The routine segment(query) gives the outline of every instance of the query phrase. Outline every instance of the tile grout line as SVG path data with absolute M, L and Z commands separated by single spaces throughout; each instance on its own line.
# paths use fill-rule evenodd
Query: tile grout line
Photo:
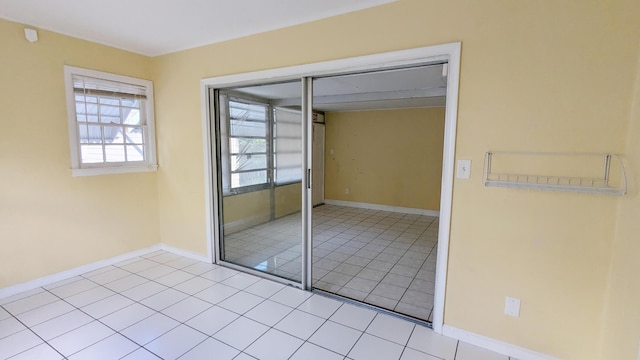
M 388 243 L 385 247 L 377 252 L 376 257 L 392 246 L 395 241 L 404 234 L 417 235 L 405 250 L 401 248 L 405 252 L 391 266 L 398 265 L 410 250 L 433 225 L 438 217 L 425 217 L 428 221 L 421 221 L 422 215 L 403 214 L 380 211 L 369 211 L 365 209 L 347 209 L 328 217 L 326 212 L 318 212 L 318 217 L 323 220 L 320 224 L 324 230 L 316 234 L 322 234 L 326 232 L 331 232 L 330 237 L 323 240 L 318 246 L 327 243 L 335 244 L 329 248 L 324 248 L 328 253 L 319 259 L 326 258 L 350 241 L 367 232 L 378 225 L 382 227 L 375 237 L 369 238 L 362 247 L 352 254 L 344 254 L 350 257 L 342 261 L 338 261 L 337 267 L 344 264 L 354 265 L 345 261 L 354 256 L 358 256 L 357 252 L 372 244 L 377 240 L 386 240 L 380 236 L 400 225 L 401 229 L 394 230 L 400 234 Z M 343 274 L 333 268 L 332 270 L 322 269 L 328 273 L 318 279 L 313 279 L 319 281 L 327 281 L 322 279 L 331 272 Z M 419 307 L 410 303 L 405 303 L 400 300 L 388 299 L 397 303 L 392 310 L 402 304 Z M 434 246 L 433 245 L 422 261 L 419 271 L 427 261 Z M 285 232 L 286 224 L 279 224 L 277 232 Z M 415 229 L 418 225 L 421 233 L 406 233 L 411 229 Z M 340 285 L 336 293 L 340 293 L 341 289 L 353 289 L 345 285 Z M 414 275 L 409 286 L 405 287 L 405 292 L 409 290 L 411 283 L 418 277 Z M 347 283 L 355 278 L 358 274 L 351 275 L 345 274 L 350 277 Z M 432 306 L 429 310 L 425 320 L 428 321 L 430 314 L 433 310 Z M 337 238 L 346 239 L 340 242 L 331 242 Z M 238 238 L 250 238 L 250 236 L 238 235 Z M 340 238 L 344 234 L 351 235 L 348 237 Z M 253 227 L 241 231 L 252 231 Z M 377 258 L 371 258 L 367 265 Z M 381 278 L 376 286 L 383 283 Z M 366 296 L 372 295 L 372 289 Z M 366 268 L 366 265 L 362 268 L 359 273 Z M 433 294 L 424 293 L 428 296 Z M 252 244 L 257 244 L 255 240 Z
M 141 301 L 149 298 L 169 289 L 172 289 L 176 291 L 181 292 L 187 296 L 187 298 L 192 297 L 199 298 L 194 295 L 190 294 L 174 288 L 174 286 L 167 286 L 163 284 L 156 281 L 159 277 L 155 279 L 147 278 L 138 274 L 139 273 L 134 273 L 127 269 L 114 265 L 114 267 L 118 268 L 131 273 L 131 274 L 143 277 L 149 282 L 153 282 L 161 285 L 167 287 L 167 289 L 162 290 L 159 292 L 141 299 L 137 301 L 124 295 L 119 292 L 117 294 L 127 298 L 135 303 L 148 308 L 155 313 L 130 325 L 125 328 L 124 330 L 137 324 L 157 314 L 160 314 L 179 323 L 179 324 L 158 336 L 149 341 L 143 345 L 140 344 L 125 335 L 119 331 L 117 331 L 101 321 L 99 320 L 105 317 L 125 308 L 123 308 L 106 315 L 99 319 L 94 319 L 97 321 L 106 326 L 117 333 L 131 341 L 135 344 L 139 346 L 139 348 L 124 356 L 125 357 L 134 352 L 142 348 L 157 356 L 161 358 L 160 356 L 145 346 L 151 343 L 182 325 L 194 330 L 204 335 L 205 335 L 205 339 L 198 343 L 188 350 L 179 356 L 183 356 L 190 351 L 201 344 L 209 338 L 212 338 L 215 333 L 211 335 L 206 334 L 199 330 L 190 326 L 186 322 L 200 315 L 213 307 L 218 306 L 219 303 L 233 296 L 239 292 L 244 290 L 237 289 L 239 291 L 225 298 L 216 304 L 211 304 L 210 302 L 200 299 L 202 301 L 206 302 L 211 305 L 211 306 L 197 314 L 193 316 L 186 321 L 181 321 L 177 319 L 171 317 L 163 313 L 163 311 L 176 304 L 184 300 L 180 300 L 168 306 L 161 310 L 157 310 L 150 307 L 140 302 Z M 216 266 L 210 270 L 197 274 L 191 273 L 183 270 L 183 269 L 193 265 L 198 264 L 198 261 L 193 264 L 185 266 L 181 268 L 176 268 L 172 266 L 165 264 L 168 262 L 162 263 L 155 261 L 150 258 L 139 257 L 140 260 L 130 263 L 134 263 L 146 259 L 155 262 L 160 265 L 170 266 L 176 270 L 162 276 L 168 275 L 175 272 L 179 270 L 187 273 L 194 276 L 193 278 L 199 277 L 213 282 L 213 285 L 222 283 L 222 281 L 215 281 L 200 276 L 210 271 L 220 268 L 218 265 L 210 264 Z M 226 278 L 223 281 L 228 279 L 236 275 L 241 274 L 238 271 L 237 273 Z M 220 342 L 235 349 L 234 347 L 219 340 L 215 339 Z M 105 284 L 105 285 L 117 281 L 121 279 L 117 279 L 110 282 Z M 224 327 L 215 332 L 221 331 Z M 244 315 L 239 314 L 239 318 Z M 99 284 L 98 283 L 99 287 L 104 285 Z M 226 310 L 231 311 L 222 307 L 220 307 Z M 230 324 L 232 323 L 228 323 L 225 327 Z M 174 261 L 171 260 L 167 262 Z M 94 318 L 88 314 L 87 315 Z M 148 269 L 144 269 L 143 271 Z M 236 349 L 240 351 L 242 350 Z
M 434 217 L 429 223 L 425 228 L 425 229 L 420 232 L 420 234 L 415 234 L 419 236 L 417 236 L 404 251 L 402 256 L 392 265 L 392 268 L 399 263 L 402 258 L 407 254 L 412 246 L 419 240 L 421 236 L 425 234 L 435 221 Z M 417 218 L 412 220 L 406 220 L 411 221 L 403 230 L 403 232 L 394 239 L 387 244 L 384 249 L 380 251 L 378 255 L 382 254 L 386 249 L 390 248 L 391 244 L 405 233 L 407 229 L 409 229 L 421 220 Z M 406 215 L 398 218 L 391 224 L 383 224 L 387 227 L 375 237 L 370 240 L 367 244 L 371 244 L 375 240 L 380 238 L 380 236 L 404 219 Z M 420 267 L 421 269 L 427 261 L 430 254 L 435 246 L 434 245 L 423 261 Z M 411 282 L 406 288 L 404 293 L 409 290 L 410 284 L 415 280 L 417 275 L 415 275 L 410 278 L 412 278 Z M 351 289 L 344 284 L 335 294 L 340 294 L 341 290 L 346 287 L 349 289 Z M 379 224 L 390 216 L 386 216 L 378 221 L 374 225 Z M 365 299 L 373 293 L 375 288 L 366 294 Z M 402 296 L 397 302 L 393 310 L 401 303 Z M 349 281 L 358 276 L 357 274 L 352 276 L 345 273 L 346 276 L 351 276 L 351 279 Z M 377 282 L 377 286 L 383 283 L 384 278 Z M 372 216 L 366 218 L 358 223 L 359 224 L 364 222 Z M 378 257 L 370 259 L 369 264 Z M 392 273 L 389 270 L 385 276 Z M 366 229 L 370 229 L 374 226 L 370 226 Z M 429 316 L 426 317 L 428 318 L 424 320 L 428 321 Z M 365 230 L 360 233 L 367 232 Z M 340 233 L 333 237 L 337 237 Z M 395 301 L 394 299 L 390 299 L 391 301 Z M 433 311 L 432 306 L 430 311 Z M 344 261 L 341 263 L 343 264 L 346 262 Z M 356 255 L 350 255 L 350 257 Z M 357 288 L 353 290 L 358 290 Z M 333 270 L 328 271 L 332 272 Z M 356 226 L 358 225 L 353 225 Z M 364 266 L 363 269 L 364 271 Z M 399 275 L 401 274 L 396 274 Z M 383 297 L 385 296 L 380 296 Z
M 296 338 L 304 342 L 293 352 L 291 356 L 292 356 L 301 348 L 304 343 L 308 342 L 308 339 L 303 339 L 275 328 L 275 326 L 284 320 L 285 318 L 296 310 L 318 317 L 319 316 L 297 309 L 305 302 L 310 299 L 313 295 L 308 297 L 301 303 L 296 307 L 291 307 L 285 304 L 283 304 L 274 300 L 270 300 L 277 303 L 291 308 L 291 310 L 277 322 L 272 326 L 262 323 L 258 321 L 245 316 L 245 314 L 252 310 L 267 300 L 269 300 L 278 293 L 288 288 L 284 287 L 277 292 L 272 295 L 268 298 L 263 298 L 263 301 L 259 303 L 247 311 L 243 314 L 237 314 L 240 316 L 238 318 L 242 317 L 268 327 L 269 329 L 262 334 L 249 344 L 243 349 L 239 349 L 218 339 L 214 338 L 214 339 L 239 351 L 250 356 L 252 356 L 244 352 L 266 334 L 269 330 L 273 330 L 281 332 L 285 334 Z M 229 326 L 234 322 L 238 320 L 236 319 L 223 327 L 210 336 L 212 339 L 214 335 L 223 330 Z M 324 318 L 324 322 L 320 325 L 316 331 L 329 320 Z M 223 308 L 224 309 L 233 312 L 233 311 Z M 309 336 L 309 338 L 314 335 L 313 334 Z M 326 350 L 333 351 L 325 348 Z M 315 344 L 313 345 L 320 346 Z
M 222 283 L 232 277 L 243 273 L 233 270 L 235 274 L 226 277 L 220 281 L 212 280 L 201 275 L 205 274 L 221 267 L 216 265 L 212 268 L 203 272 L 196 273 L 185 271 L 182 269 L 199 263 L 196 263 L 178 268 L 171 266 L 174 270 L 166 274 L 152 278 L 154 279 L 139 275 L 140 272 L 148 270 L 160 265 L 168 266 L 167 263 L 178 259 L 161 262 L 152 259 L 154 257 L 139 257 L 132 261 L 127 262 L 124 266 L 134 264 L 139 261 L 150 260 L 156 264 L 146 269 L 133 271 L 120 266 L 115 266 L 111 269 L 106 270 L 98 273 L 90 272 L 97 275 L 102 274 L 119 269 L 125 271 L 130 274 L 102 284 L 95 281 L 83 274 L 75 281 L 62 284 L 58 286 L 49 288 L 41 288 L 42 290 L 35 294 L 16 300 L 15 301 L 23 300 L 35 295 L 46 292 L 58 299 L 70 305 L 73 309 L 78 310 L 89 317 L 92 321 L 96 321 L 110 329 L 113 333 L 106 337 L 75 352 L 76 354 L 109 338 L 117 333 L 137 346 L 136 348 L 124 356 L 128 356 L 132 353 L 142 349 L 146 350 L 155 355 L 157 355 L 145 346 L 151 343 L 182 325 L 194 330 L 205 335 L 204 339 L 185 351 L 179 356 L 183 356 L 197 347 L 210 338 L 214 339 L 236 350 L 241 354 L 248 354 L 244 352 L 267 333 L 271 329 L 281 332 L 283 331 L 274 328 L 294 311 L 297 310 L 313 316 L 318 316 L 313 313 L 300 309 L 304 303 L 319 295 L 315 294 L 311 294 L 295 307 L 291 307 L 287 305 L 271 299 L 277 294 L 288 288 L 284 287 L 276 292 L 266 297 L 248 292 L 248 288 L 264 279 L 257 277 L 257 280 L 247 286 L 241 288 L 233 287 L 237 291 L 233 294 L 214 304 L 200 299 L 193 294 L 174 288 L 181 283 L 168 286 L 156 280 L 174 273 L 180 270 L 190 275 L 190 279 L 201 278 L 212 282 L 209 287 Z M 177 322 L 179 324 L 143 345 L 137 343 L 130 338 L 103 322 L 104 318 L 135 304 L 138 304 L 151 310 L 153 314 L 130 325 L 127 328 L 147 319 L 156 314 L 161 314 Z M 96 318 L 90 315 L 82 309 L 68 302 L 67 298 L 80 294 L 95 288 L 103 288 L 113 292 L 114 294 L 82 306 L 85 307 L 108 298 L 115 295 L 120 295 L 134 303 L 101 316 L 100 318 Z M 269 329 L 262 334 L 242 350 L 236 348 L 228 344 L 213 337 L 217 333 L 236 321 L 241 317 L 267 326 Z M 186 324 L 187 322 L 214 307 L 218 307 L 234 313 L 239 316 L 230 323 L 219 329 L 211 335 L 205 333 Z M 126 278 L 132 275 L 140 276 L 146 282 L 134 286 L 128 289 L 132 289 L 143 284 L 152 282 L 164 286 L 163 290 L 143 298 L 139 300 L 135 300 L 121 293 L 121 291 L 114 291 L 107 287 L 107 285 Z M 360 332 L 358 338 L 350 348 L 345 356 L 349 354 L 365 333 L 379 339 L 389 340 L 367 332 L 373 322 L 381 313 L 377 313 L 370 321 L 363 331 L 348 325 L 344 325 L 336 322 L 330 319 L 347 303 L 341 302 L 339 306 L 332 311 L 327 316 L 318 317 L 324 320 L 313 333 L 306 339 L 302 339 L 288 333 L 284 333 L 302 341 L 301 345 L 296 348 L 290 356 L 294 356 L 306 342 L 314 345 L 336 354 L 336 352 L 332 350 L 309 341 L 318 330 L 324 326 L 330 321 L 334 323 Z M 275 323 L 271 326 L 252 319 L 245 315 L 262 304 L 266 303 L 266 299 L 288 307 L 292 308 Z M 164 313 L 167 309 L 189 298 L 195 298 L 203 301 L 210 305 L 204 310 L 190 317 L 185 321 L 172 318 Z M 239 293 L 249 294 L 254 296 L 258 296 L 260 300 L 257 304 L 240 314 L 218 305 L 222 302 Z M 169 289 L 185 294 L 186 298 L 178 301 L 160 310 L 156 310 L 140 302 Z M 55 289 L 84 280 L 85 280 L 97 285 L 89 289 L 84 290 L 72 295 L 63 297 L 54 293 Z M 411 332 L 406 342 L 403 346 L 402 355 L 408 346 L 408 342 L 413 334 L 416 328 L 414 324 Z M 32 332 L 46 344 L 59 353 L 59 351 L 28 327 L 27 328 Z M 42 324 L 70 313 L 75 310 L 71 310 L 52 319 L 46 320 Z M 30 311 L 52 303 L 53 302 L 28 310 Z M 64 333 L 66 334 L 79 328 L 79 327 Z M 11 312 L 7 311 L 10 316 L 15 317 Z M 155 256 L 162 256 L 161 253 Z M 22 322 L 19 323 L 26 327 Z M 56 338 L 63 335 L 59 334 Z M 399 344 L 394 341 L 390 342 Z M 6 310 L 2 305 L 2 309 Z M 19 355 L 15 353 L 13 356 Z M 87 324 L 79 326 L 81 327 Z M 26 350 L 27 351 L 35 347 Z
M 67 357 L 63 355 L 60 351 L 49 344 L 47 341 L 34 331 L 33 331 L 31 327 L 27 325 L 14 315 L 2 305 L 0 305 L 0 309 L 4 310 L 23 326 L 33 334 L 39 338 L 43 342 L 20 352 L 12 355 L 8 358 L 10 359 L 43 344 L 45 344 L 50 347 L 56 352 L 61 355 L 63 359 L 67 359 Z M 18 332 L 25 331 L 22 330 Z
M 155 294 L 148 296 L 137 301 L 127 297 L 129 299 L 141 305 L 146 307 L 155 312 L 155 313 L 137 322 L 126 327 L 124 330 L 149 318 L 157 314 L 160 314 L 179 323 L 180 324 L 172 328 L 153 339 L 149 341 L 143 345 L 137 343 L 137 342 L 118 331 L 116 333 L 120 334 L 142 348 L 157 356 L 158 358 L 162 359 L 162 357 L 151 350 L 146 346 L 172 331 L 176 329 L 181 325 L 183 325 L 206 336 L 205 339 L 195 345 L 180 355 L 179 357 L 183 356 L 210 338 L 217 340 L 224 344 L 242 352 L 242 350 L 237 349 L 232 346 L 212 337 L 215 333 L 211 335 L 206 334 L 198 329 L 192 327 L 185 323 L 188 321 L 200 315 L 206 311 L 216 306 L 221 302 L 224 301 L 238 293 L 241 290 L 223 299 L 216 304 L 212 304 L 195 296 L 195 294 L 190 294 L 174 288 L 174 286 L 167 286 L 163 284 L 156 281 L 154 281 L 158 279 L 152 279 L 146 278 L 149 282 L 153 282 L 162 285 L 168 288 L 163 290 Z M 169 289 L 172 289 L 176 291 L 181 292 L 189 297 L 194 297 L 211 305 L 211 306 L 183 322 L 177 319 L 171 317 L 163 313 L 163 311 L 176 304 L 184 300 L 184 299 L 170 305 L 161 310 L 156 310 L 140 302 L 141 301 L 147 299 Z M 199 277 L 213 282 L 214 284 L 210 286 L 210 287 L 216 284 L 221 284 L 223 281 L 215 281 L 200 276 L 210 271 L 220 268 L 218 265 L 210 264 L 216 266 L 210 270 L 197 274 L 182 270 L 193 265 L 198 264 L 198 261 L 196 263 L 179 268 L 173 268 L 176 270 L 164 275 L 168 275 L 175 272 L 179 270 L 187 273 L 194 276 L 193 278 Z M 236 275 L 241 274 L 238 271 L 237 273 L 228 277 L 223 280 L 224 281 Z M 173 267 L 164 263 L 160 263 L 156 262 L 156 263 L 167 266 Z M 216 333 L 222 330 L 224 327 L 215 332 Z M 225 327 L 231 324 L 233 321 L 225 326 Z M 238 314 L 240 318 L 243 315 Z M 229 311 L 228 309 L 221 307 L 222 308 Z M 133 351 L 136 352 L 139 348 Z M 109 325 L 103 324 L 107 327 Z M 126 269 L 122 270 L 130 271 Z M 140 275 L 134 273 L 134 275 Z M 152 261 L 152 259 L 147 259 Z M 238 320 L 236 318 L 234 321 Z M 167 262 L 174 261 L 172 260 Z M 124 356 L 128 356 L 128 354 Z M 201 290 L 204 291 L 205 289 Z
M 208 338 L 210 336 L 202 332 L 197 329 L 193 328 L 185 323 L 166 315 L 161 312 L 183 300 L 181 300 L 168 306 L 162 310 L 156 310 L 140 302 L 141 301 L 156 295 L 165 290 L 174 288 L 172 286 L 170 287 L 160 283 L 156 282 L 155 279 L 150 279 L 140 275 L 120 266 L 113 264 L 114 269 L 108 270 L 98 273 L 98 275 L 101 274 L 118 269 L 128 272 L 130 275 L 125 276 L 121 278 L 113 280 L 103 284 L 98 283 L 94 281 L 90 278 L 84 276 L 84 274 L 78 275 L 82 278 L 77 281 L 86 280 L 98 285 L 90 289 L 85 290 L 73 295 L 74 296 L 85 292 L 95 288 L 100 287 L 104 288 L 115 293 L 114 295 L 111 295 L 104 298 L 84 305 L 83 307 L 88 306 L 113 296 L 118 295 L 122 296 L 132 301 L 136 304 L 146 307 L 156 313 L 159 313 L 179 323 L 180 324 L 172 328 L 166 332 L 151 340 L 144 345 L 138 343 L 132 339 L 128 337 L 119 331 L 116 330 L 99 319 L 101 319 L 115 313 L 128 307 L 134 305 L 132 304 L 125 307 L 104 315 L 100 318 L 96 318 L 85 311 L 81 308 L 69 303 L 66 299 L 59 296 L 51 291 L 51 290 L 67 285 L 72 284 L 70 283 L 61 285 L 50 289 L 42 288 L 44 290 L 41 292 L 47 292 L 81 312 L 86 315 L 94 321 L 96 321 L 105 326 L 116 333 L 112 334 L 75 352 L 70 355 L 74 355 L 106 339 L 116 334 L 119 334 L 129 340 L 140 347 L 132 352 L 136 351 L 141 347 L 157 356 L 159 356 L 144 346 L 156 340 L 167 333 L 175 329 L 181 325 L 184 325 L 190 328 L 203 334 Z M 141 299 L 138 301 L 128 297 L 120 292 L 116 292 L 112 290 L 105 286 L 109 284 L 125 278 L 131 275 L 139 276 L 147 280 L 147 282 L 153 282 L 161 285 L 167 287 L 167 289 L 162 290 L 159 292 Z M 131 264 L 144 260 L 149 260 L 154 262 L 159 265 L 170 266 L 165 263 L 160 263 L 152 260 L 148 258 L 141 257 L 137 257 L 126 261 L 128 263 L 124 266 Z M 47 341 L 42 338 L 29 327 L 27 327 L 28 329 L 41 339 L 49 346 L 53 348 L 56 352 L 61 353 Z M 70 330 L 55 337 L 54 339 L 64 335 L 78 329 L 83 326 L 87 325 L 87 323 L 76 328 Z M 151 315 L 132 324 L 126 327 L 128 328 L 145 320 L 156 314 Z M 42 322 L 42 324 L 46 322 L 67 314 L 75 310 L 72 310 L 68 312 L 55 317 L 46 321 Z M 174 289 L 175 291 L 179 291 L 188 296 L 189 297 L 194 295 L 183 292 L 177 289 Z M 180 269 L 176 268 L 170 273 L 172 273 L 192 265 L 188 265 Z M 198 277 L 204 273 L 199 275 L 190 273 L 194 278 Z M 49 303 L 30 310 L 29 311 L 37 309 L 37 308 L 51 304 Z M 192 317 L 192 318 L 199 315 L 206 310 L 199 313 Z M 221 283 L 218 282 L 206 279 L 215 283 Z M 217 304 L 212 304 L 212 306 L 217 306 Z M 15 319 L 22 323 L 19 319 Z M 141 272 L 148 269 L 143 269 Z M 65 355 L 60 354 L 65 358 Z M 194 347 L 200 344 L 200 343 L 194 346 Z M 169 273 L 164 275 L 171 274 Z M 26 351 L 32 348 L 25 350 Z M 136 261 L 132 261 L 136 259 Z M 230 295 L 230 297 L 234 295 Z M 23 299 L 19 299 L 18 301 Z M 124 356 L 128 356 L 129 354 Z M 19 354 L 15 354 L 14 356 Z
M 112 328 L 112 327 L 100 320 L 101 319 L 125 308 L 123 308 L 115 311 L 111 313 L 105 315 L 100 318 L 96 318 L 85 311 L 81 308 L 77 307 L 74 305 L 68 302 L 63 298 L 59 297 L 57 294 L 53 293 L 51 294 L 55 296 L 61 300 L 75 308 L 77 310 L 88 316 L 90 318 L 94 320 L 57 336 L 51 340 L 55 339 L 78 329 L 89 324 L 94 321 L 95 321 L 108 328 L 114 332 L 114 333 L 93 343 L 88 345 L 81 349 L 69 355 L 72 356 L 81 352 L 89 348 L 90 347 L 95 345 L 117 334 L 118 334 L 126 338 L 126 339 L 139 346 L 138 348 L 124 355 L 127 356 L 141 348 L 145 347 L 139 344 L 125 335 L 118 331 Z M 137 323 L 142 321 L 154 315 L 150 315 L 150 316 L 140 320 L 141 321 L 135 322 Z M 101 300 L 95 302 L 101 301 L 115 295 L 111 295 Z M 124 297 L 127 297 L 117 292 L 116 295 L 120 295 Z M 47 342 L 48 345 L 55 349 L 55 347 Z M 85 305 L 86 306 L 93 304 L 93 303 Z M 145 306 L 143 303 L 139 305 Z M 97 285 L 105 287 L 100 284 Z M 174 329 L 173 327 L 169 332 Z M 126 299 L 133 300 L 128 298 Z M 90 281 L 90 279 L 86 279 Z M 130 325 L 133 326 L 134 324 Z M 116 281 L 118 280 L 113 280 Z

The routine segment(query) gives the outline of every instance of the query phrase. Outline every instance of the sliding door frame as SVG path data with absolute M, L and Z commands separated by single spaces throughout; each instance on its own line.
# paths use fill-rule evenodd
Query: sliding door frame
M 302 173 L 300 181 L 301 196 L 300 243 L 300 280 L 280 276 L 267 271 L 257 270 L 249 266 L 227 260 L 227 256 L 223 255 L 226 242 L 224 228 L 222 221 L 224 212 L 223 201 L 225 197 L 222 186 L 223 182 L 222 176 L 227 176 L 232 169 L 222 170 L 222 162 L 227 160 L 222 153 L 222 144 L 229 140 L 216 131 L 222 128 L 221 121 L 227 123 L 228 132 L 227 136 L 230 136 L 229 114 L 230 114 L 228 102 L 232 100 L 265 106 L 267 127 L 266 135 L 268 139 L 267 152 L 267 163 L 272 163 L 274 122 L 273 107 L 269 104 L 269 100 L 221 87 L 208 87 L 208 98 L 210 114 L 211 158 L 213 202 L 213 234 L 214 244 L 208 245 L 214 247 L 213 253 L 208 255 L 214 263 L 300 288 L 309 289 L 305 283 L 305 277 L 310 277 L 311 262 L 306 260 L 306 250 L 305 245 L 310 242 L 310 231 L 308 236 L 306 229 L 310 228 L 311 224 L 307 219 L 311 218 L 310 210 L 305 209 L 308 182 L 305 178 L 306 172 Z M 271 165 L 267 165 L 267 178 L 268 186 L 263 184 L 247 186 L 249 190 L 241 192 L 237 194 L 268 190 L 270 194 L 270 206 L 269 219 L 273 222 L 275 214 L 274 190 L 278 186 Z M 303 160 L 301 166 L 307 167 L 306 160 L 311 152 L 311 143 L 306 139 L 307 131 L 304 123 L 308 120 L 311 124 L 311 115 L 307 115 L 304 111 L 300 111 L 302 147 L 299 152 Z M 304 78 L 302 79 L 294 79 L 300 88 L 300 94 L 303 95 L 306 84 L 310 79 Z M 312 108 L 305 104 L 302 97 L 302 109 Z M 221 110 L 223 108 L 227 118 L 222 119 Z M 220 102 L 222 93 L 227 100 Z
M 218 186 L 215 162 L 218 156 L 212 142 L 214 136 L 211 115 L 215 105 L 209 95 L 211 89 L 216 89 L 248 85 L 254 85 L 320 76 L 325 76 L 421 65 L 446 62 L 448 67 L 446 96 L 445 125 L 438 248 L 434 305 L 433 328 L 437 333 L 442 333 L 444 322 L 444 311 L 453 186 L 459 82 L 461 42 L 349 58 L 281 68 L 201 79 L 201 90 L 205 188 L 206 239 L 209 257 L 213 263 L 220 263 L 219 242 L 219 227 Z M 303 271 L 302 288 L 309 289 L 311 285 L 311 247 L 309 243 L 311 232 L 311 213 L 303 207 L 307 213 L 303 222 L 308 222 L 303 259 Z M 310 169 L 310 151 L 306 154 L 303 180 L 306 184 Z M 308 98 L 313 96 L 307 88 L 304 95 Z M 311 86 L 312 80 L 303 80 L 307 87 Z M 310 201 L 310 189 L 304 192 Z M 306 112 L 311 112 L 307 107 Z
M 302 77 L 302 115 L 303 147 L 303 167 L 302 214 L 303 232 L 302 255 L 302 288 L 308 290 L 312 290 L 312 261 L 313 257 L 312 234 L 313 230 L 312 215 L 312 169 L 312 121 L 313 111 L 312 107 L 313 99 L 313 80 L 309 77 Z

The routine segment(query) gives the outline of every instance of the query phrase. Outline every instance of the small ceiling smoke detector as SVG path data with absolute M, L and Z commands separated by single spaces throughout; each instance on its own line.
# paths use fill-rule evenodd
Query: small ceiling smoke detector
M 25 34 L 25 38 L 30 42 L 32 43 L 37 41 L 38 39 L 38 35 L 36 29 L 26 28 L 24 30 Z

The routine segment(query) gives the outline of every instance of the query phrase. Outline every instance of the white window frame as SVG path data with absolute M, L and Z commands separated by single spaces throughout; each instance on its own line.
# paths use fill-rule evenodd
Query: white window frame
M 70 66 L 64 66 L 65 86 L 67 105 L 69 138 L 72 176 L 85 176 L 142 172 L 157 171 L 155 138 L 153 88 L 152 81 L 115 74 Z M 102 80 L 134 85 L 144 88 L 146 97 L 142 111 L 145 115 L 144 143 L 145 161 L 141 162 L 98 163 L 86 164 L 81 163 L 80 144 L 76 116 L 76 107 L 73 80 L 74 75 L 94 78 Z
M 275 187 L 288 185 L 302 182 L 302 173 L 298 178 L 285 181 L 277 181 L 277 174 L 278 170 L 277 161 L 277 157 L 278 153 L 276 143 L 278 141 L 277 130 L 277 122 L 275 114 L 277 110 L 297 113 L 301 119 L 302 115 L 301 111 L 288 109 L 271 104 L 269 100 L 258 97 L 236 92 L 226 89 L 221 89 L 220 100 L 220 108 L 219 121 L 224 121 L 224 124 L 220 123 L 221 129 L 221 134 L 229 133 L 231 119 L 229 102 L 236 102 L 259 105 L 265 107 L 267 131 L 265 139 L 267 142 L 267 167 L 264 169 L 257 169 L 254 171 L 267 171 L 267 180 L 263 183 L 234 187 L 231 186 L 231 177 L 233 173 L 237 173 L 237 171 L 231 171 L 230 163 L 232 154 L 229 149 L 228 138 L 231 138 L 230 134 L 226 135 L 227 139 L 222 139 L 221 160 L 223 163 L 223 186 L 222 191 L 223 195 L 228 196 L 269 189 Z M 302 158 L 298 167 L 302 168 Z M 222 130 L 223 125 L 228 130 Z M 300 132 L 300 141 L 302 136 Z
M 226 110 L 225 126 L 227 127 L 227 142 L 231 137 L 231 125 L 230 102 L 251 104 L 265 107 L 265 141 L 267 142 L 265 155 L 267 163 L 265 169 L 256 169 L 250 171 L 266 171 L 266 177 L 265 182 L 251 185 L 246 185 L 235 187 L 232 186 L 232 175 L 239 171 L 232 171 L 230 166 L 232 154 L 230 150 L 230 146 L 227 145 L 227 150 L 226 159 L 222 160 L 227 162 L 228 169 L 226 181 L 228 182 L 228 188 L 223 191 L 226 195 L 232 195 L 263 190 L 271 187 L 272 159 L 271 161 L 272 153 L 271 146 L 268 144 L 271 142 L 272 132 L 271 106 L 268 103 L 255 100 L 248 97 L 243 97 L 232 94 L 226 94 L 225 106 Z

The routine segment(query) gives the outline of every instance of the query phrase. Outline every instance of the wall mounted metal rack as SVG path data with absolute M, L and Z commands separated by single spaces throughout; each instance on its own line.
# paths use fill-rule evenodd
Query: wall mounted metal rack
M 625 167 L 620 157 L 610 153 L 563 153 L 507 152 L 489 151 L 485 155 L 483 182 L 486 187 L 498 187 L 597 194 L 620 196 L 627 194 L 627 183 Z

